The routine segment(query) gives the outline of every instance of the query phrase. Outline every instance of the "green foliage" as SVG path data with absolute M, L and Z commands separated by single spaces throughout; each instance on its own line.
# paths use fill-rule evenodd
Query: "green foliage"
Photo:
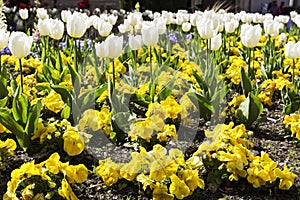
M 281 92 L 282 102 L 283 100 L 284 106 L 284 112 L 287 116 L 288 115 L 300 109 L 300 96 L 298 92 L 297 87 L 293 86 L 293 87 L 289 89 L 285 86 L 284 86 Z

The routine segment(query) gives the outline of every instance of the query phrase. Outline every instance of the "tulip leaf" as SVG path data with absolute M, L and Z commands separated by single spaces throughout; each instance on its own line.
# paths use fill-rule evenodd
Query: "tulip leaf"
M 251 93 L 249 93 L 247 98 L 240 104 L 238 111 L 238 115 L 241 121 L 249 128 L 259 117 L 262 112 L 263 108 L 263 106 L 262 104 L 256 96 Z
M 157 99 L 159 103 L 160 102 L 168 98 L 172 93 L 174 86 L 175 79 L 173 77 L 167 84 L 163 86 L 163 87 L 159 92 L 157 95 Z
M 28 116 L 28 119 L 25 130 L 29 138 L 31 135 L 37 131 L 38 125 L 38 121 L 40 116 L 42 105 L 42 104 L 39 100 L 36 104 L 31 107 L 30 112 Z
M 251 92 L 253 88 L 252 83 L 249 77 L 247 76 L 243 67 L 240 67 L 241 79 L 241 83 L 243 91 L 243 94 L 247 97 L 249 93 L 250 92 Z
M 17 121 L 25 125 L 27 121 L 28 107 L 28 102 L 29 104 L 27 97 L 22 93 L 21 92 L 19 87 L 17 90 L 17 94 L 15 98 L 13 99 L 12 106 L 12 112 L 15 119 Z
M 212 106 L 210 101 L 205 97 L 201 95 L 194 93 L 189 93 L 187 94 L 190 99 L 193 103 L 199 110 L 200 114 L 200 118 L 201 116 L 205 121 L 209 121 L 211 118 L 211 116 L 214 111 L 214 110 L 213 106 Z
M 5 107 L 8 101 L 8 97 L 4 97 L 6 98 L 0 99 L 0 108 L 1 108 Z
M 72 83 L 76 97 L 77 96 L 80 94 L 81 84 L 81 80 L 79 75 L 75 68 L 68 63 L 67 65 L 70 72 L 71 73 Z
M 0 108 L 0 123 L 4 126 L 10 131 L 14 134 L 15 134 L 18 139 L 18 141 L 20 145 L 23 149 L 24 146 L 23 145 L 22 137 L 23 138 L 25 134 L 25 130 L 23 128 L 13 117 L 10 112 L 7 108 Z
M 71 114 L 71 107 L 67 105 L 68 106 L 65 106 L 63 110 L 61 112 L 61 117 L 64 119 L 69 119 L 69 118 Z
M 78 102 L 79 106 L 81 109 L 81 111 L 83 111 L 87 109 L 92 106 L 95 106 L 95 102 L 107 89 L 107 84 L 104 84 L 100 86 L 86 92 L 82 94 L 78 97 Z

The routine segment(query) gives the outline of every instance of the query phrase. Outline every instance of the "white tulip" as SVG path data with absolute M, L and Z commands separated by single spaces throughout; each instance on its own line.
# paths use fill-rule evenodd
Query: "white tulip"
M 111 25 L 115 25 L 117 21 L 118 17 L 119 16 L 113 15 L 109 15 L 108 20 Z
M 38 30 L 41 36 L 48 36 L 50 34 L 49 25 L 50 25 L 49 23 L 49 19 L 42 20 L 40 18 L 38 21 L 38 26 L 37 24 Z
M 24 20 L 28 19 L 28 11 L 25 7 L 25 9 L 21 9 L 19 10 L 19 14 L 22 20 Z
M 62 21 L 66 23 L 70 15 L 71 16 L 72 15 L 71 11 L 67 10 L 62 10 L 61 13 L 61 17 Z
M 282 44 L 286 42 L 287 41 L 287 37 L 285 33 L 281 33 L 279 36 L 278 42 Z
M 112 31 L 113 25 L 112 25 L 108 22 L 100 22 L 98 25 L 98 30 L 99 34 L 103 37 L 107 37 L 110 33 Z
M 38 18 L 43 20 L 49 18 L 49 15 L 47 14 L 47 10 L 43 8 L 39 8 L 36 10 L 37 14 L 36 14 Z
M 30 53 L 31 45 L 32 47 L 33 37 L 31 36 L 27 36 L 25 33 L 21 32 L 12 32 L 9 39 L 9 44 L 8 46 L 13 56 L 17 57 L 18 58 L 22 58 L 26 56 Z
M 182 30 L 185 32 L 189 32 L 191 28 L 191 23 L 187 22 L 186 22 L 182 24 Z
M 74 15 L 69 16 L 68 20 L 67 21 L 67 33 L 72 37 L 76 38 L 80 38 L 85 34 L 87 27 L 86 21 L 85 17 L 80 13 L 76 12 L 72 14 Z
M 207 18 L 202 18 L 202 20 L 197 23 L 197 29 L 199 34 L 201 38 L 206 39 L 210 39 L 216 34 L 216 30 L 214 28 L 213 21 Z
M 158 18 L 154 20 L 154 22 L 158 30 L 159 35 L 160 35 L 166 32 L 167 27 L 166 26 L 166 20 L 165 20 L 162 18 Z
M 95 45 L 96 55 L 101 58 L 105 58 L 108 57 L 108 52 L 107 50 L 105 41 L 104 41 L 100 43 L 96 43 Z
M 215 36 L 211 38 L 211 47 L 210 49 L 214 51 L 218 50 L 218 48 L 219 50 L 222 44 L 222 37 L 220 33 Z
M 157 27 L 153 24 L 152 26 L 151 23 L 149 24 L 143 24 L 143 26 L 141 30 L 142 35 L 142 39 L 143 43 L 147 46 L 153 46 L 157 44 L 158 43 L 159 35 Z
M 49 23 L 50 27 L 49 25 L 50 34 L 49 34 L 51 38 L 53 38 L 55 40 L 59 40 L 63 37 L 64 31 L 64 23 L 58 19 L 51 19 Z
M 1 34 L 0 43 L 0 50 L 4 49 L 6 46 L 7 46 L 10 34 L 10 33 L 3 29 L 0 29 L 0 36 Z
M 226 33 L 233 33 L 235 31 L 239 24 L 239 22 L 235 20 L 230 21 L 225 23 L 225 29 Z
M 132 50 L 137 50 L 142 48 L 142 36 L 140 35 L 132 36 L 134 35 L 129 35 L 129 46 L 131 49 Z
M 290 41 L 285 45 L 285 54 L 286 58 L 293 59 L 295 59 L 299 57 L 300 55 L 300 50 L 299 52 L 300 48 L 299 50 L 300 46 L 300 44 L 298 41 L 296 44 Z
M 273 37 L 274 36 L 278 36 L 279 34 L 279 30 L 281 26 L 279 25 L 282 24 L 277 21 L 273 20 L 265 20 L 263 24 L 264 30 L 266 35 L 269 35 Z
M 262 32 L 262 27 L 261 29 L 260 25 L 255 25 L 255 26 L 247 24 L 243 24 L 241 27 L 241 32 L 240 37 L 241 35 L 241 41 L 244 46 L 251 48 L 255 47 L 258 43 L 260 39 Z
M 113 59 L 119 57 L 121 55 L 123 46 L 123 36 L 115 36 L 112 34 L 113 35 L 109 35 L 106 39 L 105 42 L 107 53 L 109 58 Z

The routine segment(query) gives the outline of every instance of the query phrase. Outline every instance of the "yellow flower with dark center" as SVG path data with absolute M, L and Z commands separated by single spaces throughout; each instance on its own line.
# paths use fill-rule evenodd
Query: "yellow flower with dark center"
M 96 169 L 96 174 L 101 177 L 103 181 L 107 186 L 111 186 L 117 182 L 121 177 L 119 173 L 121 166 L 120 164 L 115 163 L 109 159 L 105 159 L 107 160 L 99 161 L 99 165 Z
M 185 184 L 189 187 L 190 191 L 193 191 L 198 187 L 202 189 L 204 189 L 204 182 L 203 180 L 199 178 L 198 174 L 198 170 L 188 170 L 190 169 L 180 172 L 179 175 L 180 179 L 184 180 Z
M 76 131 L 69 130 L 71 131 L 67 131 L 63 134 L 64 146 L 64 151 L 65 151 L 71 156 L 79 155 L 84 149 L 84 141 L 81 135 Z
M 185 183 L 184 180 L 180 180 L 177 175 L 174 174 L 170 176 L 171 182 L 172 182 L 169 189 L 171 194 L 174 194 L 178 199 L 182 199 L 190 195 L 191 192 L 189 188 Z
M 66 179 L 63 179 L 62 182 L 61 187 L 58 191 L 58 194 L 68 200 L 79 200 L 74 193 L 71 187 Z
M 296 176 L 296 175 L 291 172 L 290 171 L 286 165 L 284 165 L 284 169 L 282 170 L 278 170 L 276 171 L 276 175 L 279 179 L 280 177 L 279 189 L 285 190 L 289 190 L 292 185 L 294 184 L 294 180 Z
M 170 96 L 165 100 L 161 102 L 161 104 L 162 108 L 164 109 L 166 114 L 166 118 L 176 119 L 181 112 L 181 107 L 177 102 L 174 97 Z
M 42 103 L 45 104 L 46 107 L 51 111 L 55 113 L 58 113 L 64 108 L 65 104 L 62 100 L 62 99 L 61 95 L 57 93 L 53 90 L 52 90 L 49 95 L 44 98 L 43 97 Z
M 68 179 L 70 183 L 76 182 L 77 183 L 82 183 L 87 180 L 88 174 L 88 169 L 82 164 L 78 164 L 80 165 L 70 165 L 65 168 L 66 176 L 67 174 L 67 179 Z
M 153 195 L 153 200 L 173 200 L 174 198 L 174 196 L 173 195 L 168 193 L 168 189 L 166 185 L 162 184 L 161 185 L 158 181 L 154 186 Z

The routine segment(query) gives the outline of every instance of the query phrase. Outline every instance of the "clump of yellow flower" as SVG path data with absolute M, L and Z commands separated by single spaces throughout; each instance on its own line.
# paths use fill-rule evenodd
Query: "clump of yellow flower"
M 7 185 L 7 190 L 3 197 L 4 200 L 15 199 L 21 198 L 16 195 L 21 194 L 22 199 L 32 199 L 40 197 L 40 198 L 44 199 L 59 198 L 54 196 L 57 192 L 60 197 L 74 200 L 78 199 L 74 193 L 72 189 L 70 184 L 75 183 L 81 183 L 87 180 L 88 174 L 88 170 L 83 164 L 75 165 L 69 165 L 68 163 L 64 163 L 60 161 L 60 157 L 58 153 L 53 153 L 47 160 L 39 164 L 35 164 L 34 161 L 28 163 L 24 163 L 20 168 L 14 170 L 11 174 L 11 179 Z M 36 194 L 33 193 L 35 187 L 36 188 L 40 186 L 34 182 L 30 178 L 34 176 L 38 177 L 41 182 L 46 182 L 49 187 L 46 190 Z M 26 183 L 25 188 L 19 186 Z
M 96 169 L 96 174 L 101 177 L 106 185 L 110 186 L 116 183 L 120 179 L 124 178 L 130 181 L 136 181 L 142 184 L 144 191 L 149 187 L 153 192 L 153 199 L 159 200 L 170 199 L 174 199 L 174 195 L 177 199 L 181 199 L 191 195 L 196 188 L 204 188 L 204 181 L 199 176 L 197 169 L 192 169 L 187 165 L 182 152 L 178 149 L 173 148 L 168 151 L 162 146 L 157 144 L 153 146 L 152 150 L 148 152 L 142 147 L 140 148 L 140 152 L 132 152 L 131 159 L 128 163 L 115 163 L 110 158 L 99 162 L 99 165 Z
M 111 123 L 111 113 L 108 108 L 104 107 L 102 107 L 101 111 L 90 109 L 86 110 L 83 114 L 82 118 L 79 120 L 79 124 L 78 127 L 80 131 L 87 131 L 88 128 L 92 130 L 93 131 L 103 130 L 106 135 L 109 135 L 111 131 L 110 125 Z
M 46 97 L 42 99 L 42 103 L 51 111 L 55 113 L 59 113 L 65 106 L 65 104 L 62 99 L 61 95 L 57 93 L 53 90 L 51 90 L 51 91 Z
M 0 162 L 4 160 L 9 157 L 14 155 L 14 152 L 17 146 L 15 141 L 12 139 L 8 139 L 4 141 L 0 140 Z
M 286 125 L 286 128 L 289 128 L 292 134 L 292 137 L 296 137 L 299 141 L 300 139 L 300 114 L 292 114 L 289 116 L 285 116 L 283 123 L 284 124 Z

